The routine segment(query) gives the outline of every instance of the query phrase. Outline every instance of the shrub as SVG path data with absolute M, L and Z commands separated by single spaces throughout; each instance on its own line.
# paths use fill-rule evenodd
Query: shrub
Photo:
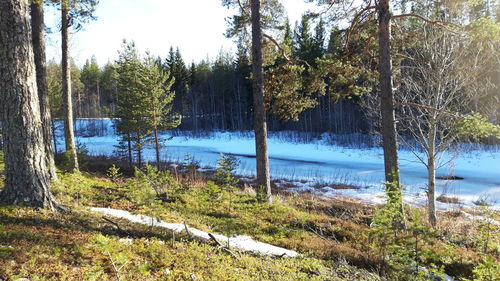
M 186 152 L 183 163 L 181 165 L 181 169 L 186 171 L 187 172 L 192 173 L 196 172 L 196 170 L 200 168 L 200 161 L 196 160 L 195 160 L 194 156 Z
M 112 182 L 116 184 L 121 177 L 122 177 L 122 173 L 120 172 L 120 168 L 116 167 L 114 164 L 107 170 L 106 175 Z
M 135 184 L 146 188 L 154 191 L 158 199 L 169 202 L 172 200 L 171 195 L 175 193 L 180 190 L 181 186 L 173 177 L 169 171 L 160 171 L 147 163 L 144 168 L 135 170 Z
M 226 155 L 221 153 L 218 161 L 218 165 L 215 173 L 213 176 L 213 181 L 217 184 L 227 188 L 235 185 L 240 181 L 233 176 L 234 171 L 239 164 L 239 160 L 235 156 L 231 155 Z

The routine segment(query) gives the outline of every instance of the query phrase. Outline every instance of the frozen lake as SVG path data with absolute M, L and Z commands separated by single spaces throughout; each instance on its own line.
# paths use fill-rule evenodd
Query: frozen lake
M 301 189 L 312 189 L 311 185 L 324 186 L 316 191 L 329 196 L 341 194 L 372 202 L 383 202 L 383 183 L 384 177 L 383 152 L 381 148 L 359 149 L 341 147 L 328 145 L 320 140 L 305 144 L 289 142 L 277 138 L 269 137 L 269 148 L 271 176 L 275 179 L 286 179 L 291 181 Z M 437 180 L 438 195 L 444 192 L 448 196 L 459 198 L 462 204 L 471 205 L 477 200 L 486 200 L 490 205 L 500 206 L 500 152 L 473 151 L 458 156 L 447 165 L 437 170 L 437 176 L 453 175 L 465 178 L 461 180 Z M 182 161 L 186 154 L 190 154 L 204 166 L 215 166 L 220 153 L 235 154 L 241 162 L 237 173 L 241 175 L 253 175 L 255 168 L 255 149 L 254 140 L 251 133 L 219 133 L 211 133 L 209 137 L 197 138 L 175 137 L 165 142 L 161 154 L 163 160 Z M 408 150 L 399 151 L 402 182 L 405 186 L 405 200 L 414 204 L 425 204 L 426 198 L 425 190 L 427 179 L 425 166 L 417 161 L 416 157 Z M 96 137 L 78 137 L 76 142 L 86 146 L 91 154 L 111 155 L 118 143 L 119 137 L 115 135 L 109 120 L 104 120 L 106 127 L 101 135 Z M 327 187 L 333 183 L 361 186 L 359 190 L 338 190 Z M 144 152 L 145 159 L 154 160 L 154 152 L 152 148 L 146 148 Z M 440 208 L 447 208 L 451 205 L 438 203 Z M 77 127 L 84 125 L 86 121 L 78 120 Z M 59 147 L 63 146 L 63 140 L 59 137 Z M 448 160 L 445 154 L 444 161 Z M 305 185 L 303 180 L 308 180 Z

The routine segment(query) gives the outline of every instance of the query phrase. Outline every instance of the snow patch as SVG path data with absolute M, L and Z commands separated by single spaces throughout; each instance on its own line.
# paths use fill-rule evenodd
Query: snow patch
M 137 223 L 165 228 L 178 233 L 188 230 L 189 234 L 198 239 L 206 241 L 210 241 L 211 239 L 208 232 L 203 231 L 178 223 L 168 223 L 163 221 L 159 221 L 149 216 L 133 214 L 127 211 L 108 208 L 101 208 L 91 207 L 92 211 L 119 218 L 123 218 L 135 223 Z M 269 244 L 256 241 L 248 236 L 243 236 L 229 237 L 218 234 L 212 234 L 220 243 L 229 248 L 233 248 L 255 254 L 282 257 L 297 257 L 298 253 L 294 251 L 275 246 Z
M 324 196 L 346 195 L 376 204 L 384 201 L 380 195 L 383 191 L 382 184 L 384 180 L 383 150 L 377 147 L 369 148 L 348 148 L 328 144 L 326 137 L 306 143 L 299 143 L 271 134 L 269 138 L 270 174 L 273 179 L 286 179 L 292 182 L 308 182 L 310 187 L 318 183 L 337 183 L 367 188 L 337 192 L 328 189 Z M 437 169 L 437 176 L 462 176 L 464 180 L 436 180 L 437 195 L 444 194 L 458 199 L 459 204 L 437 203 L 439 209 L 455 209 L 460 206 L 474 207 L 476 202 L 485 202 L 494 207 L 500 207 L 500 150 L 478 150 L 458 155 L 450 164 Z M 181 136 L 175 136 L 170 139 L 171 135 L 167 133 L 162 133 L 163 139 L 167 139 L 161 152 L 162 161 L 182 162 L 186 153 L 191 154 L 202 166 L 216 167 L 219 153 L 234 154 L 242 162 L 235 173 L 242 176 L 255 176 L 255 145 L 252 132 L 214 132 L 198 138 Z M 86 146 L 90 154 L 111 156 L 119 140 L 113 129 L 113 120 L 77 120 L 76 125 L 82 128 L 77 136 L 78 143 Z M 427 170 L 410 151 L 399 150 L 402 183 L 405 187 L 404 197 L 406 201 L 416 205 L 426 205 Z M 145 147 L 143 155 L 145 160 L 155 161 L 154 148 Z M 453 153 L 443 153 L 442 164 L 452 159 Z M 86 131 L 97 131 L 98 136 L 91 137 Z M 62 132 L 58 132 L 58 142 L 62 143 Z

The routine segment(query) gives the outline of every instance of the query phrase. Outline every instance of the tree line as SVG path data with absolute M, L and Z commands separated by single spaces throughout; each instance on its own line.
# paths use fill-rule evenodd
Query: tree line
M 148 142 L 154 143 L 158 166 L 160 145 L 158 131 L 177 127 L 188 130 L 254 130 L 256 139 L 257 183 L 260 190 L 270 202 L 271 196 L 267 139 L 268 130 L 298 130 L 306 132 L 329 131 L 333 133 L 367 132 L 375 129 L 381 134 L 388 194 L 391 201 L 401 206 L 398 224 L 404 224 L 398 161 L 398 142 L 409 136 L 420 143 L 417 153 L 424 149 L 427 159 L 421 159 L 429 171 L 429 223 L 436 224 L 434 201 L 435 158 L 453 142 L 499 135 L 498 126 L 494 125 L 497 112 L 499 76 L 498 46 L 500 41 L 499 6 L 486 1 L 368 1 L 313 0 L 322 10 L 317 13 L 306 13 L 294 29 L 283 15 L 284 7 L 279 0 L 261 1 L 223 0 L 221 5 L 236 8 L 237 13 L 228 20 L 227 36 L 235 39 L 238 45 L 236 55 L 223 52 L 213 61 L 208 60 L 188 65 L 183 61 L 180 50 L 171 48 L 166 58 L 139 54 L 132 42 L 125 42 L 117 60 L 100 68 L 93 58 L 80 69 L 72 65 L 68 48 L 68 30 L 71 26 L 76 30 L 93 18 L 96 1 L 91 0 L 48 2 L 59 7 L 61 13 L 62 65 L 52 62 L 45 66 L 43 35 L 43 2 L 11 1 L 0 3 L 1 66 L 2 116 L 6 170 L 5 186 L 0 196 L 2 202 L 55 209 L 58 205 L 52 198 L 49 181 L 56 178 L 53 156 L 51 122 L 57 115 L 64 119 L 65 149 L 69 171 L 78 171 L 78 164 L 73 129 L 74 111 L 78 117 L 114 116 L 118 118 L 117 128 L 122 137 L 123 150 L 132 165 L 133 152 L 141 165 L 141 147 Z M 340 29 L 346 21 L 350 27 Z M 365 102 L 372 96 L 373 103 Z
M 183 121 L 177 129 L 191 131 L 230 130 L 237 131 L 253 129 L 253 110 L 251 76 L 251 57 L 248 46 L 243 42 L 237 42 L 237 51 L 233 53 L 222 50 L 215 59 L 208 58 L 199 62 L 186 63 L 179 48 L 170 47 L 165 56 L 156 56 L 155 59 L 164 71 L 169 73 L 169 80 L 173 80 L 172 90 L 176 93 L 173 102 L 173 111 L 179 114 Z M 323 96 L 318 96 L 314 106 L 300 113 L 295 120 L 284 120 L 275 114 L 269 114 L 269 129 L 273 131 L 290 130 L 313 133 L 348 133 L 369 132 L 371 126 L 360 106 L 357 99 L 331 101 L 336 98 L 331 93 Z M 118 61 L 109 62 L 100 66 L 94 56 L 85 62 L 81 67 L 71 64 L 74 118 L 92 118 L 113 117 L 116 112 L 118 100 Z M 312 64 L 318 59 L 326 55 L 339 55 L 342 50 L 340 34 L 337 27 L 329 32 L 322 21 L 316 26 L 312 25 L 312 19 L 305 14 L 292 30 L 290 23 L 286 22 L 280 41 L 287 42 L 291 56 L 306 60 Z M 50 81 L 60 81 L 60 65 L 53 60 L 48 63 Z M 50 90 L 51 97 L 57 100 L 62 91 L 55 82 Z M 62 118 L 61 104 L 53 104 L 53 114 L 58 118 Z M 273 100 L 268 99 L 269 106 L 278 109 Z

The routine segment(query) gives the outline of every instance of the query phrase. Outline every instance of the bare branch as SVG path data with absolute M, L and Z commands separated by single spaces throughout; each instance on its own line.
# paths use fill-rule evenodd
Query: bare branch
M 248 16 L 251 14 L 244 8 L 244 7 L 241 2 L 241 0 L 237 0 L 237 2 L 242 12 L 243 13 Z
M 239 257 L 227 247 L 222 244 L 222 243 L 218 241 L 214 235 L 210 233 L 208 233 L 209 236 L 211 240 L 213 240 L 217 245 L 219 249 L 221 249 L 232 256 L 237 259 L 239 259 Z
M 378 7 L 374 5 L 372 6 L 368 6 L 364 8 L 354 16 L 354 17 L 349 28 L 347 29 L 346 36 L 345 49 L 348 49 L 348 45 L 350 40 L 350 35 L 353 29 L 357 26 L 360 21 L 360 17 L 364 15 L 364 13 L 370 10 L 375 9 L 373 10 L 378 10 Z M 372 14 L 374 12 L 370 12 L 368 15 Z
M 440 26 L 444 28 L 453 33 L 458 33 L 454 31 L 449 29 L 447 25 L 458 26 L 455 24 L 450 22 L 446 22 L 428 19 L 424 17 L 417 14 L 410 13 L 408 14 L 394 15 L 393 14 L 392 19 L 399 19 L 408 17 L 412 17 L 417 18 L 429 24 Z
M 273 43 L 279 50 L 281 54 L 285 59 L 288 62 L 301 62 L 308 66 L 308 67 L 312 67 L 311 66 L 307 61 L 300 59 L 292 59 L 288 57 L 284 48 L 271 36 L 267 34 L 263 33 L 262 35 Z
M 433 111 L 441 112 L 449 114 L 449 115 L 458 116 L 461 114 L 457 112 L 456 112 L 438 109 L 431 106 L 424 105 L 415 103 L 405 102 L 402 102 L 398 103 L 394 106 L 409 106 L 416 107 Z

